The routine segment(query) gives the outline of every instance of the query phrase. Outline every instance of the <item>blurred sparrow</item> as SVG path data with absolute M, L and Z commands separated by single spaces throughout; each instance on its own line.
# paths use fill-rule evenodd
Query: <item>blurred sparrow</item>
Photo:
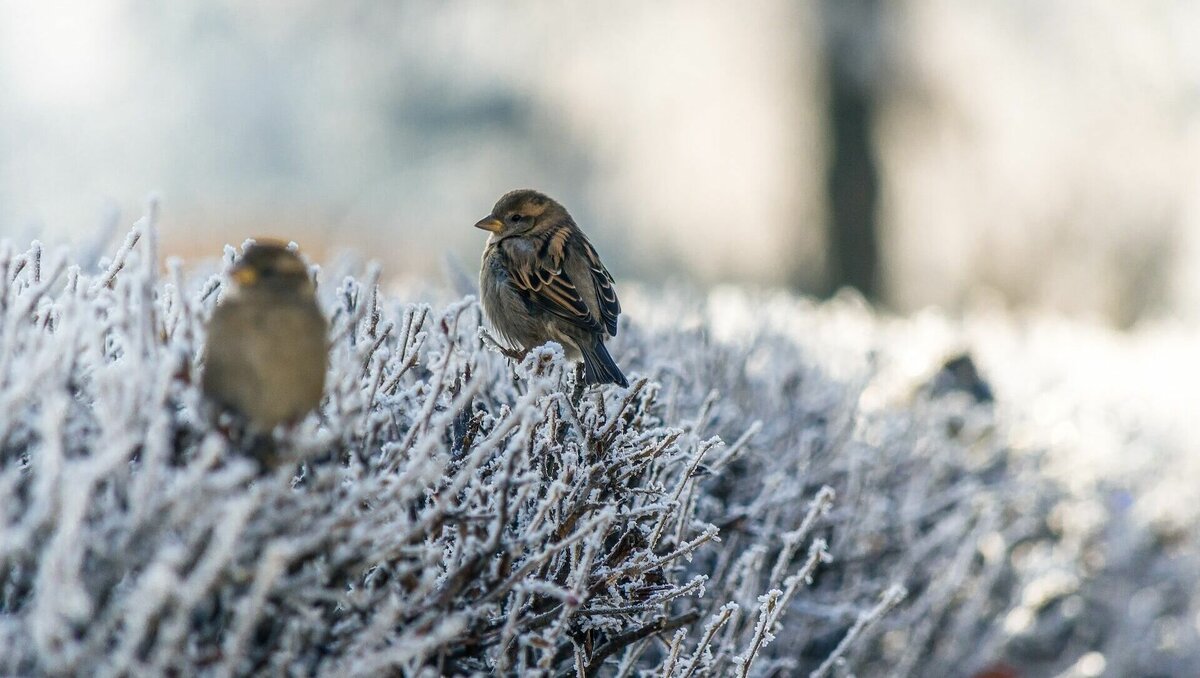
M 482 258 L 480 285 L 483 307 L 493 328 L 521 354 L 552 339 L 562 345 L 568 357 L 574 360 L 582 357 L 587 384 L 614 383 L 627 387 L 627 381 L 605 347 L 604 339 L 617 333 L 620 306 L 611 277 L 588 240 L 562 205 L 534 190 L 515 190 L 501 197 L 489 215 L 474 225 L 491 233 Z
M 303 261 L 281 242 L 265 241 L 248 246 L 230 272 L 234 288 L 225 294 L 209 321 L 202 382 L 203 394 L 221 411 L 231 411 L 242 418 L 251 436 L 267 437 L 277 424 L 296 422 L 320 404 L 328 361 L 327 323 L 316 302 L 314 284 Z M 254 453 L 265 466 L 274 465 L 272 446 L 254 445 Z

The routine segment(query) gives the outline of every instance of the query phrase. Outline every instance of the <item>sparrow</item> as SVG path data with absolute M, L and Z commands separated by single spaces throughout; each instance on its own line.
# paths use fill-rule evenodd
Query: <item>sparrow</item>
M 559 342 L 569 359 L 582 360 L 587 384 L 615 383 L 627 387 L 628 382 L 604 345 L 605 338 L 617 335 L 620 305 L 611 276 L 589 241 L 562 205 L 538 191 L 515 190 L 502 196 L 489 214 L 474 225 L 491 233 L 482 256 L 480 287 L 483 308 L 493 329 L 520 354 L 549 341 Z
M 249 435 L 259 439 L 250 450 L 265 467 L 274 464 L 274 446 L 263 442 L 278 424 L 296 422 L 320 404 L 329 360 L 328 324 L 316 301 L 315 288 L 304 261 L 281 241 L 260 241 L 246 247 L 241 257 L 230 269 L 231 289 L 224 294 L 208 323 L 201 388 L 216 412 L 231 411 L 246 428 Z

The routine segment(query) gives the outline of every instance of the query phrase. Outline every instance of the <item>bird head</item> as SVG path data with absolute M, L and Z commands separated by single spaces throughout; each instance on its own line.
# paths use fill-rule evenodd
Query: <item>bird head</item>
M 241 257 L 230 270 L 230 276 L 241 291 L 267 291 L 271 292 L 310 295 L 314 294 L 314 287 L 308 272 L 308 267 L 298 254 L 281 241 L 264 240 L 253 243 L 245 248 Z
M 476 223 L 475 227 L 488 231 L 499 236 L 514 235 L 528 233 L 540 224 L 552 222 L 563 217 L 569 218 L 564 208 L 554 200 L 539 192 L 528 189 L 522 189 L 509 192 L 500 198 L 493 208 L 490 214 Z

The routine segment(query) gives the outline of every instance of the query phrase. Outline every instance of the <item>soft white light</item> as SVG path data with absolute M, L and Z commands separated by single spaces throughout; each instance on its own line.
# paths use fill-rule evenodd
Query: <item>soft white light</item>
M 96 103 L 115 87 L 127 69 L 128 39 L 122 33 L 125 26 L 122 3 L 118 0 L 89 0 L 85 2 L 66 0 L 37 1 L 0 4 L 0 62 L 8 90 L 4 96 L 23 100 L 34 107 L 77 106 Z

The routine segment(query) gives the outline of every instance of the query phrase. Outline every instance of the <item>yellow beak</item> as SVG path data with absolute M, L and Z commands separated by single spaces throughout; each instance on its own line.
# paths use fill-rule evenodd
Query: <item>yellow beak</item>
M 253 285 L 258 280 L 258 274 L 254 269 L 248 266 L 241 265 L 234 267 L 231 271 L 231 276 L 237 284 L 244 287 Z
M 503 227 L 503 223 L 496 217 L 489 215 L 476 223 L 475 227 L 494 233 L 499 233 Z

